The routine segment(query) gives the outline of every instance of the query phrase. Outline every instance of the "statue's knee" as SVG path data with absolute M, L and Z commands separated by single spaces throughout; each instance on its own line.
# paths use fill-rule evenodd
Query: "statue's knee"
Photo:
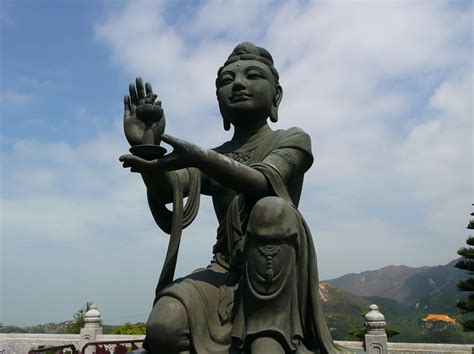
M 295 262 L 295 248 L 298 232 L 299 224 L 294 207 L 282 198 L 274 197 L 266 197 L 258 201 L 255 205 L 250 214 L 247 229 L 248 240 L 246 256 L 246 275 L 250 285 L 254 290 L 254 292 L 267 295 L 277 292 L 287 281 L 287 273 L 291 271 L 292 267 Z
M 152 349 L 152 353 L 177 353 L 184 350 L 188 350 L 190 345 L 189 336 L 189 331 L 188 316 L 184 305 L 178 300 L 172 297 L 164 296 L 157 301 L 149 317 L 146 330 L 147 338 Z
M 266 197 L 259 200 L 254 206 L 250 213 L 247 229 L 247 233 L 252 236 L 259 238 L 271 240 L 282 240 L 295 235 L 297 232 L 298 224 L 294 208 L 284 199 L 277 197 Z

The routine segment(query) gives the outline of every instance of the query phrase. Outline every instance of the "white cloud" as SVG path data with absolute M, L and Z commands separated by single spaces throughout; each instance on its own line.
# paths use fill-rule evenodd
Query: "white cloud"
M 1 173 L 1 240 L 2 274 L 4 283 L 9 285 L 2 294 L 2 319 L 7 323 L 27 324 L 39 321 L 62 321 L 73 305 L 79 307 L 87 301 L 96 301 L 105 315 L 104 319 L 109 323 L 114 317 L 126 317 L 146 313 L 151 305 L 153 290 L 166 252 L 167 238 L 154 223 L 146 202 L 146 192 L 139 175 L 131 174 L 120 165 L 117 157 L 127 152 L 128 146 L 124 140 L 120 118 L 113 129 L 77 146 L 62 142 L 47 143 L 31 140 L 15 142 L 1 155 L 2 165 L 9 168 Z M 202 259 L 210 259 L 214 233 L 213 217 L 209 206 L 204 205 L 200 221 L 186 230 L 194 235 L 183 239 L 177 275 L 183 275 L 202 265 Z M 28 301 L 23 287 L 27 283 L 29 289 L 42 288 L 41 295 L 34 302 Z M 4 304 L 23 303 L 21 312 Z M 68 301 L 48 301 L 59 296 Z M 141 321 L 147 319 L 144 315 L 132 320 Z M 123 303 L 133 304 L 124 309 Z M 201 247 L 195 247 L 197 241 Z
M 446 263 L 456 256 L 456 249 L 463 244 L 472 201 L 472 76 L 469 70 L 472 11 L 463 11 L 448 2 L 265 2 L 207 1 L 181 16 L 179 25 L 164 17 L 174 3 L 134 2 L 115 7 L 95 28 L 97 41 L 109 49 L 112 63 L 118 72 L 133 79 L 137 74 L 152 82 L 165 108 L 168 132 L 208 147 L 217 145 L 230 136 L 222 131 L 215 95 L 214 81 L 217 70 L 237 42 L 249 40 L 270 50 L 280 73 L 284 92 L 278 127 L 301 126 L 312 135 L 316 163 L 307 175 L 301 208 L 314 234 L 322 278 L 394 264 L 420 265 Z M 64 142 L 22 141 L 10 144 L 9 151 L 2 155 L 2 165 L 8 166 L 8 173 L 2 173 L 2 227 L 4 252 L 14 245 L 43 244 L 38 257 L 30 251 L 23 252 L 40 263 L 41 257 L 53 257 L 43 248 L 66 250 L 89 262 L 87 274 L 82 274 L 75 289 L 86 301 L 90 300 L 90 289 L 115 282 L 93 300 L 105 307 L 103 313 L 124 314 L 124 310 L 112 304 L 106 306 L 108 296 L 116 296 L 134 307 L 129 314 L 146 313 L 155 278 L 159 274 L 167 240 L 160 236 L 147 209 L 144 188 L 139 177 L 122 171 L 116 158 L 127 150 L 119 118 L 112 133 L 101 133 L 76 147 Z M 206 197 L 199 218 L 184 234 L 178 269 L 179 275 L 206 264 L 215 235 L 216 222 L 209 201 Z M 14 90 L 1 99 L 27 103 L 30 98 Z M 74 256 L 66 261 L 63 254 L 65 278 L 67 269 L 84 269 Z M 76 118 L 88 117 L 87 107 L 81 107 Z M 121 278 L 132 284 L 117 291 Z M 102 279 L 97 278 L 89 269 L 95 269 Z
M 448 230 L 453 231 L 467 212 L 469 196 L 462 193 L 470 187 L 469 157 L 462 151 L 469 151 L 469 119 L 472 109 L 466 94 L 473 79 L 463 69 L 468 65 L 471 12 L 462 11 L 446 2 L 417 3 L 399 2 L 362 3 L 339 2 L 248 2 L 245 6 L 233 1 L 210 1 L 204 3 L 178 27 L 169 25 L 160 11 L 148 9 L 131 12 L 129 4 L 113 14 L 97 27 L 97 37 L 110 49 L 113 60 L 126 74 L 144 73 L 158 84 L 168 116 L 168 129 L 173 133 L 208 146 L 218 144 L 219 128 L 213 84 L 216 71 L 238 41 L 250 40 L 270 49 L 280 72 L 284 93 L 280 115 L 281 127 L 300 125 L 312 135 L 316 162 L 307 179 L 303 207 L 309 209 L 335 204 L 330 211 L 350 213 L 341 223 L 366 225 L 353 231 L 358 234 L 377 235 L 368 220 L 376 219 L 380 229 L 401 229 L 395 238 L 402 238 L 407 248 L 415 249 L 422 241 L 446 239 Z M 445 248 L 445 253 L 433 252 L 433 257 L 419 257 L 409 252 L 395 252 L 381 261 L 419 265 L 423 262 L 445 262 L 455 257 L 455 242 L 462 243 L 462 234 Z M 326 222 L 332 218 L 325 209 L 316 209 L 325 216 L 318 226 L 309 221 L 313 228 L 326 230 L 325 237 L 337 239 L 349 249 L 363 241 L 363 248 L 375 247 L 368 237 L 363 240 L 347 231 L 341 233 Z M 338 271 L 343 272 L 354 266 L 341 257 L 333 261 L 340 264 Z M 411 211 L 420 218 L 406 220 L 407 225 L 400 225 Z M 304 201 L 318 199 L 317 207 Z M 433 205 L 441 206 L 438 213 L 433 213 Z M 198 125 L 202 134 L 193 133 Z M 350 210 L 364 210 L 358 214 Z
M 397 166 L 399 175 L 408 179 L 412 182 L 414 200 L 422 204 L 426 212 L 427 229 L 446 234 L 456 228 L 456 223 L 464 225 L 466 217 L 461 208 L 469 208 L 469 203 L 472 199 L 472 117 L 472 74 L 464 72 L 459 77 L 455 77 L 441 84 L 430 99 L 428 109 L 428 119 L 414 126 L 407 137 L 395 150 L 395 157 L 398 161 Z

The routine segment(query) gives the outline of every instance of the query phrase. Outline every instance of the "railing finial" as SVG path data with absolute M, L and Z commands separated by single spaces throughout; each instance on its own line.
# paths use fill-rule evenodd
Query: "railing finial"
M 100 326 L 101 319 L 101 315 L 99 311 L 98 312 L 97 307 L 95 304 L 91 304 L 88 311 L 86 312 L 84 316 L 85 328 L 99 328 Z

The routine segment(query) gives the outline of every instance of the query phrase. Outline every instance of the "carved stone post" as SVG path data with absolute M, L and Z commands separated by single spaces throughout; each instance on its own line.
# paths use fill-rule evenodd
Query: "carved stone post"
M 95 304 L 92 304 L 89 310 L 85 313 L 84 318 L 85 325 L 80 332 L 80 336 L 79 347 L 81 350 L 83 346 L 89 342 L 94 342 L 98 334 L 102 334 L 102 328 L 100 324 L 101 319 L 101 315 L 97 308 Z M 91 348 L 92 353 L 93 348 Z
M 368 354 L 386 354 L 388 351 L 387 336 L 385 330 L 386 321 L 383 314 L 379 312 L 378 306 L 374 304 L 369 306 L 369 312 L 365 316 L 365 326 L 367 330 L 367 334 L 365 336 L 365 349 Z

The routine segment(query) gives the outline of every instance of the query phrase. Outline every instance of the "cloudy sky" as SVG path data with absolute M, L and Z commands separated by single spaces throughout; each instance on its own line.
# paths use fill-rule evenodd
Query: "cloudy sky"
M 327 2 L 297 1 L 25 1 L 0 1 L 1 76 L 0 98 L 1 114 L 1 284 L 0 322 L 21 325 L 67 320 L 87 301 L 96 301 L 105 323 L 142 322 L 148 314 L 168 239 L 155 225 L 148 210 L 141 177 L 122 169 L 117 158 L 129 149 L 122 132 L 122 101 L 129 82 L 139 75 L 152 82 L 163 103 L 167 118 L 167 132 L 206 147 L 216 146 L 231 136 L 223 130 L 214 89 L 215 72 L 238 42 L 251 41 L 270 50 L 280 73 L 284 95 L 276 128 L 301 127 L 311 135 L 316 162 L 307 175 L 300 209 L 313 230 L 321 280 L 394 264 L 416 266 L 445 264 L 456 258 L 456 250 L 465 243 L 472 196 L 473 6 L 471 1 Z M 209 262 L 217 225 L 209 198 L 204 198 L 198 219 L 184 232 L 177 273 L 181 276 Z

